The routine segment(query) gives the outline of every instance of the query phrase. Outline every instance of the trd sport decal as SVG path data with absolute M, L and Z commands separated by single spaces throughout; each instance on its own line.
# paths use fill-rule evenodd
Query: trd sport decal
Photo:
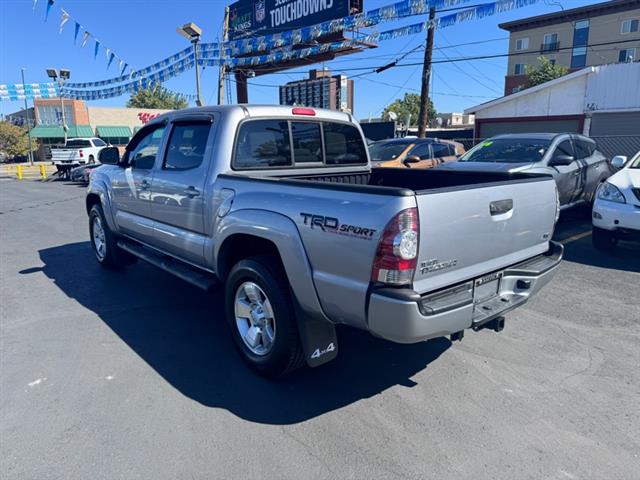
M 338 218 L 306 213 L 301 213 L 305 225 L 309 226 L 312 229 L 321 229 L 322 231 L 366 239 L 371 239 L 377 230 L 348 224 L 341 224 Z

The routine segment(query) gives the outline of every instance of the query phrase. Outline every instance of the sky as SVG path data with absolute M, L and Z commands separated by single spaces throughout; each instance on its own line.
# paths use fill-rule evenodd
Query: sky
M 46 0 L 38 0 L 34 11 L 33 0 L 0 0 L 0 83 L 21 83 L 20 70 L 24 66 L 26 83 L 47 82 L 46 67 L 69 68 L 74 82 L 102 80 L 120 75 L 116 60 L 108 71 L 103 49 L 94 61 L 92 40 L 83 48 L 73 42 L 74 19 L 135 69 L 152 64 L 188 46 L 188 42 L 176 33 L 176 27 L 193 21 L 203 29 L 202 42 L 213 42 L 220 38 L 226 1 L 200 0 L 56 0 L 47 22 L 44 21 Z M 465 22 L 435 32 L 434 61 L 460 57 L 508 53 L 508 32 L 497 27 L 499 23 L 581 6 L 597 2 L 581 0 L 540 0 L 537 4 L 482 19 Z M 455 63 L 438 63 L 433 66 L 432 98 L 438 112 L 458 112 L 502 95 L 507 62 L 506 57 Z M 391 68 L 381 73 L 355 78 L 355 116 L 360 119 L 379 116 L 386 105 L 407 93 L 420 93 L 421 66 Z M 323 65 L 336 73 L 343 69 L 382 66 L 424 43 L 426 33 L 379 43 L 378 48 L 339 58 Z M 299 67 L 289 73 L 261 76 L 249 81 L 249 103 L 278 104 L 278 85 L 306 77 L 308 68 Z M 202 98 L 207 105 L 217 102 L 218 68 L 206 68 L 202 73 Z M 193 69 L 165 83 L 166 88 L 189 95 L 195 93 L 195 73 Z M 381 31 L 423 21 L 426 15 L 380 24 L 377 28 Z M 87 103 L 96 106 L 123 106 L 129 98 L 124 96 Z M 23 102 L 0 101 L 0 113 L 8 114 L 23 108 Z M 364 0 L 365 11 L 390 4 L 395 0 Z M 421 48 L 403 58 L 402 63 L 421 62 L 424 54 Z M 60 7 L 68 12 L 72 18 L 59 35 Z

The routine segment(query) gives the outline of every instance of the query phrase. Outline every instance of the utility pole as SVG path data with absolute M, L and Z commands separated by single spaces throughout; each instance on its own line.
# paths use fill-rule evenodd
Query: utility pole
M 32 140 L 30 131 L 31 129 L 30 118 L 27 99 L 24 72 L 25 68 L 21 68 L 21 73 L 24 92 L 24 96 L 25 96 L 24 100 L 25 112 L 27 122 L 28 144 L 29 150 L 28 154 L 29 162 L 30 166 L 33 166 L 33 161 Z
M 219 67 L 218 92 L 218 105 L 224 104 L 224 85 L 225 77 L 227 66 L 223 64 Z M 229 8 L 228 5 L 225 9 L 223 27 L 222 38 L 222 42 L 226 42 L 228 39 L 229 17 Z M 222 51 L 220 54 L 220 59 L 224 58 Z
M 418 138 L 424 138 L 426 134 L 428 119 L 429 95 L 429 86 L 431 73 L 431 69 L 435 27 L 434 22 L 436 11 L 434 7 L 431 7 L 429 13 L 429 21 L 423 67 L 421 91 L 421 100 L 418 124 Z

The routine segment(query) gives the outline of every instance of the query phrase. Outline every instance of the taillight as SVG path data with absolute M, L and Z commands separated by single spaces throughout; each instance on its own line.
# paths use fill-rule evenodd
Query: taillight
M 417 264 L 419 233 L 419 222 L 417 208 L 410 208 L 399 213 L 387 224 L 379 242 L 374 260 L 371 278 L 373 282 L 397 285 L 403 285 L 411 283 Z
M 79 150 L 79 154 L 80 158 L 83 158 L 84 157 L 83 150 Z

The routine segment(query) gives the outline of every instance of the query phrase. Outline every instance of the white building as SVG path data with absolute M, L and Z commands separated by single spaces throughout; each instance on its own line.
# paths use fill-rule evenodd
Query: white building
M 575 132 L 593 136 L 636 136 L 640 137 L 640 63 L 636 62 L 588 67 L 540 85 L 466 109 L 464 114 L 475 114 L 475 138 L 486 138 L 502 133 L 546 132 Z

